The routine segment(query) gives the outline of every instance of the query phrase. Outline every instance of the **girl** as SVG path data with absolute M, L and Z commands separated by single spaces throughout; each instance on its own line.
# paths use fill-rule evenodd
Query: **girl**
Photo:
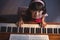
M 30 4 L 28 9 L 26 11 L 25 15 L 21 14 L 20 18 L 18 22 L 18 26 L 21 26 L 21 24 L 38 24 L 42 27 L 44 27 L 48 24 L 45 22 L 45 17 L 49 15 L 46 13 L 45 3 L 41 0 L 32 0 Z

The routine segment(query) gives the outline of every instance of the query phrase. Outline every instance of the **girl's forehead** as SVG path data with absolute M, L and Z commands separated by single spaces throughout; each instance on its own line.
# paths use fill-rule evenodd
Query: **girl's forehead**
M 31 10 L 31 12 L 41 12 L 43 10 Z
M 32 14 L 39 13 L 37 14 L 42 14 L 43 13 L 42 9 L 41 11 L 31 11 Z

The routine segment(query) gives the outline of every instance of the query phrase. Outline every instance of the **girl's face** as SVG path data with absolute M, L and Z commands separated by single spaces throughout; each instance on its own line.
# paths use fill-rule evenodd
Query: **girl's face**
M 37 19 L 41 18 L 42 12 L 40 11 L 35 11 L 31 10 L 32 16 L 33 19 Z

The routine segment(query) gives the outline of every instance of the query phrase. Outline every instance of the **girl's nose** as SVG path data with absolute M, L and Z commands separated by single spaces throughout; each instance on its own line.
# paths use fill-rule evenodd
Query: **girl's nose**
M 40 15 L 39 14 L 39 12 L 35 12 L 36 16 Z

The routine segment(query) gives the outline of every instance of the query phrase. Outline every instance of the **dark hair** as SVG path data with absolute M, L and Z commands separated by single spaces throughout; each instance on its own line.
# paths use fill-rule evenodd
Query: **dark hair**
M 32 2 L 29 6 L 29 10 L 42 10 L 43 6 L 43 4 L 39 2 L 34 2 L 33 4 Z
M 43 4 L 39 2 L 35 2 L 30 4 L 28 9 L 31 10 L 35 11 L 39 11 L 43 10 L 43 13 L 41 14 L 45 14 L 46 12 L 46 3 L 44 7 Z

